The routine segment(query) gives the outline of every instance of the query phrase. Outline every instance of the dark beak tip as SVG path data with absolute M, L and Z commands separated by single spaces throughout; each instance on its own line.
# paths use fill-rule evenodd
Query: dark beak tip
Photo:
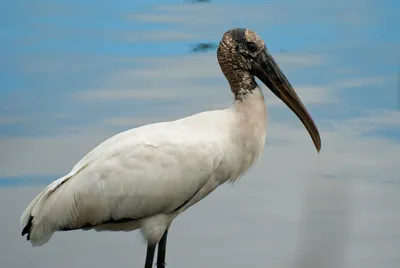
M 321 148 L 321 139 L 320 138 L 315 142 L 315 146 L 318 154 L 320 154 Z

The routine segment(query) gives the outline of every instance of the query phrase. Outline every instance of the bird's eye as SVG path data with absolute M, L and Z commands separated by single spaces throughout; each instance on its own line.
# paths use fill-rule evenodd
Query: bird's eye
M 257 50 L 257 45 L 253 42 L 249 42 L 245 45 L 247 45 L 247 49 L 252 53 L 256 52 Z

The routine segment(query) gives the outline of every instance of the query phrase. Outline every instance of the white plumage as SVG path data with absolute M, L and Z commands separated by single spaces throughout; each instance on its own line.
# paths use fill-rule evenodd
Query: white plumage
M 26 225 L 32 215 L 32 225 L 29 240 L 35 246 L 40 246 L 47 242 L 55 231 L 61 229 L 73 229 L 92 226 L 97 230 L 133 230 L 140 227 L 147 241 L 158 241 L 171 220 L 184 210 L 206 196 L 219 185 L 230 179 L 236 179 L 252 165 L 264 147 L 266 124 L 266 109 L 260 88 L 244 103 L 236 103 L 228 109 L 200 113 L 175 121 L 151 124 L 124 132 L 110 138 L 94 149 L 75 165 L 69 174 L 53 182 L 31 202 L 21 217 L 21 224 Z M 122 219 L 133 219 L 122 223 L 101 223 Z M 178 211 L 175 210 L 184 204 Z

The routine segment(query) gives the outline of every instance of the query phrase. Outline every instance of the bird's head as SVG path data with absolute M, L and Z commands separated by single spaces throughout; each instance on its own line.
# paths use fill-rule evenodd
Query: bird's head
M 219 45 L 217 55 L 219 63 L 223 72 L 227 78 L 234 94 L 240 99 L 242 94 L 247 94 L 246 91 L 253 90 L 257 85 L 254 79 L 254 75 L 258 78 L 279 98 L 295 113 L 304 125 L 309 133 L 313 141 L 318 152 L 320 151 L 321 143 L 319 132 L 312 118 L 290 83 L 268 51 L 264 42 L 256 33 L 248 29 L 234 28 L 225 33 Z

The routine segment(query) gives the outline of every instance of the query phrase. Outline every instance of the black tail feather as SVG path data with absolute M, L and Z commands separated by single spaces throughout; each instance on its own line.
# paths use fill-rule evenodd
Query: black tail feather
M 33 216 L 31 214 L 27 224 L 26 225 L 23 229 L 21 235 L 24 236 L 26 234 L 28 234 L 27 237 L 28 242 L 30 239 L 30 232 L 32 225 Z

